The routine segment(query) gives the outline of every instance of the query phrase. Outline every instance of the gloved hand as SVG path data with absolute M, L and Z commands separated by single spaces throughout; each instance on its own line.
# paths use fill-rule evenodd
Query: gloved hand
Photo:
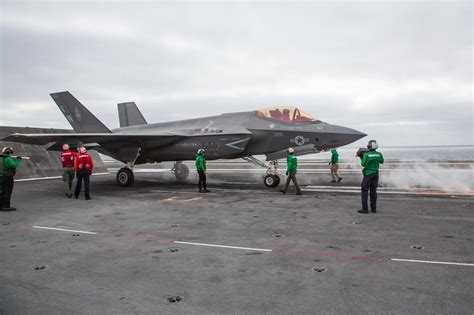
M 17 156 L 16 159 L 21 160 L 22 159 L 21 156 Z
M 289 174 L 289 172 L 287 170 L 286 173 L 287 177 Z
M 331 165 L 331 162 L 329 162 L 328 165 Z

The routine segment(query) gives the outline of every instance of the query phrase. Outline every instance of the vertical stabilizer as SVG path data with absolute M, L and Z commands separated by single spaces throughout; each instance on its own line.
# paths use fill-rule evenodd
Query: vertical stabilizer
M 50 94 L 51 96 L 73 128 L 75 132 L 80 133 L 111 133 L 111 131 L 99 120 L 83 105 L 69 92 L 65 91 L 66 92 L 52 93 Z
M 147 124 L 146 120 L 134 102 L 128 102 L 124 103 L 118 103 L 118 111 L 120 123 L 120 127 L 125 127 L 139 125 L 143 125 Z

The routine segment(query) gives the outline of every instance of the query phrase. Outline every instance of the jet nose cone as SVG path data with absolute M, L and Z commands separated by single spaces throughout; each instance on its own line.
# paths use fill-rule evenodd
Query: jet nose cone
M 346 145 L 356 141 L 368 135 L 357 130 L 341 126 L 333 125 L 333 130 L 336 141 L 340 143 L 339 145 Z

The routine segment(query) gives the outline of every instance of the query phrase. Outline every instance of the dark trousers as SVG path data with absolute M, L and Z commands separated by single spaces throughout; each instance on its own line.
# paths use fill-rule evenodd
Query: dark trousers
M 201 171 L 198 171 L 199 177 L 198 185 L 200 190 L 204 189 L 205 191 L 207 188 L 206 181 L 206 177 L 205 172 Z
M 90 186 L 90 174 L 89 170 L 85 169 L 81 169 L 76 175 L 77 179 L 76 183 L 75 194 L 74 192 L 75 197 L 78 197 L 81 191 L 82 181 L 84 181 L 84 187 L 85 197 L 88 198 L 90 197 L 90 190 L 89 192 Z
M 291 172 L 287 177 L 284 190 L 286 192 L 289 186 L 291 180 L 294 184 L 297 191 L 297 192 L 301 192 L 301 189 L 298 183 L 296 176 L 296 172 Z
M 10 201 L 14 185 L 14 181 L 13 176 L 0 176 L 0 208 L 9 208 L 10 206 Z
M 361 185 L 362 203 L 362 209 L 368 211 L 368 201 L 369 189 L 370 191 L 370 202 L 372 211 L 377 209 L 376 201 L 377 203 L 377 190 L 379 178 L 379 173 L 374 173 L 376 174 L 368 175 L 364 175 L 363 180 Z

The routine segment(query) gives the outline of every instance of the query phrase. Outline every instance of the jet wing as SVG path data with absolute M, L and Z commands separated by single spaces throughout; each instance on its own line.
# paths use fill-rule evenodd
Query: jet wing
M 102 144 L 118 142 L 142 142 L 148 140 L 152 140 L 155 142 L 162 142 L 162 146 L 182 138 L 182 136 L 170 134 L 150 134 L 146 135 L 142 134 L 125 134 L 103 133 L 61 133 L 29 134 L 22 134 L 16 133 L 6 137 L 1 140 L 36 145 L 45 145 L 53 142 L 72 143 L 97 143 Z

